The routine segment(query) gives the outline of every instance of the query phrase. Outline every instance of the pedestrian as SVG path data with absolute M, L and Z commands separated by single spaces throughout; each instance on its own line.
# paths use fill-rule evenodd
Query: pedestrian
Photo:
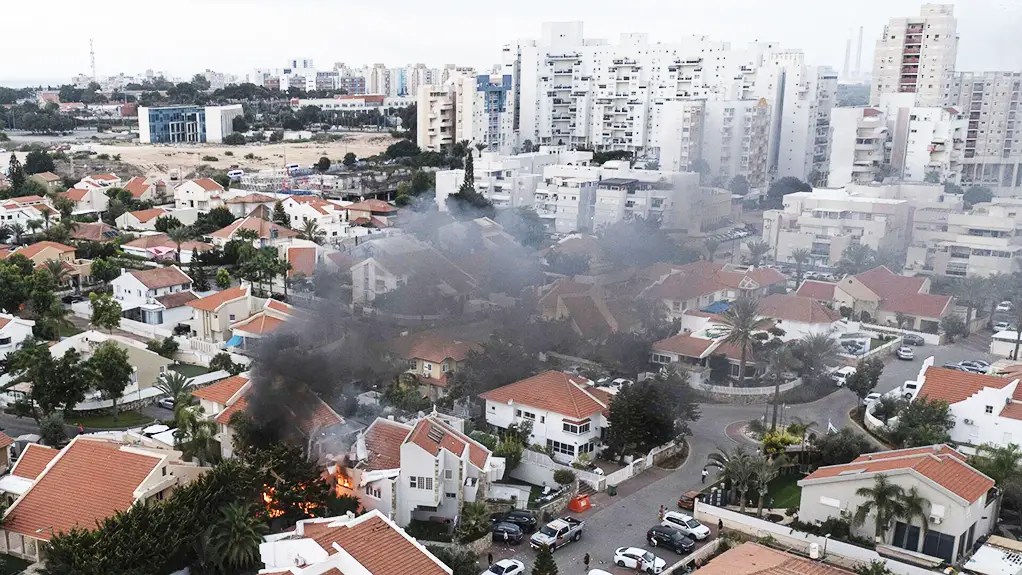
M 722 519 L 721 517 L 718 521 L 718 532 L 722 532 L 724 529 L 724 524 Z
M 78 434 L 81 435 L 84 433 L 84 429 L 82 425 L 82 424 L 79 423 L 78 426 L 77 431 L 78 429 Z
M 708 474 L 708 470 L 704 466 L 701 473 L 702 483 L 705 485 Z
M 590 569 L 589 568 L 590 562 L 590 556 L 588 552 L 584 555 L 583 561 L 586 570 Z
M 493 557 L 492 552 L 489 552 L 487 556 L 488 564 L 490 566 L 492 566 L 493 562 Z
M 658 521 L 663 521 L 664 519 L 665 509 L 663 505 L 660 505 L 659 511 L 658 514 Z

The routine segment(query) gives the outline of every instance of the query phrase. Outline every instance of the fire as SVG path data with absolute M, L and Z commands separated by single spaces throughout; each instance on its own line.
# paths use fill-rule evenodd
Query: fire
M 284 512 L 274 506 L 275 501 L 273 497 L 274 489 L 270 486 L 262 495 L 264 501 L 267 508 L 267 512 L 270 518 L 274 518 L 282 516 Z
M 350 494 L 353 488 L 353 483 L 350 477 L 349 477 L 342 471 L 342 467 L 339 465 L 335 465 L 332 476 L 335 482 L 335 493 L 338 498 L 346 494 Z

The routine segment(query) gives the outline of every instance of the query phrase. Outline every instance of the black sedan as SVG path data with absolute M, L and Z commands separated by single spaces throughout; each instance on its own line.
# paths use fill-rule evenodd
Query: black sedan
M 686 554 L 690 552 L 694 549 L 695 544 L 694 540 L 683 534 L 680 530 L 665 526 L 657 525 L 650 528 L 647 532 L 646 537 L 649 544 L 654 547 L 661 547 L 669 549 L 679 554 Z
M 525 534 L 521 527 L 515 524 L 506 522 L 501 522 L 494 525 L 492 529 L 492 540 L 495 542 L 505 542 L 511 545 L 518 545 L 523 539 Z
M 531 512 L 520 510 L 513 510 L 511 511 L 495 513 L 491 515 L 491 523 L 495 524 L 502 522 L 512 523 L 522 528 L 527 534 L 535 531 L 537 527 L 537 518 Z

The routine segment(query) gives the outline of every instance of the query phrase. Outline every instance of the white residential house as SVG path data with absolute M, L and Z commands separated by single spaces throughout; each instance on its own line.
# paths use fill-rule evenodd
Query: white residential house
M 236 195 L 225 200 L 225 205 L 234 216 L 238 218 L 243 218 L 249 215 L 258 208 L 266 208 L 271 213 L 278 199 L 276 196 L 262 193 L 244 193 L 246 194 Z
M 111 282 L 115 299 L 122 307 L 124 317 L 143 323 L 153 325 L 174 325 L 192 319 L 192 308 L 184 305 L 199 297 L 191 291 L 192 280 L 175 265 L 167 267 L 155 268 L 139 271 L 124 272 Z
M 0 223 L 9 226 L 19 224 L 23 229 L 28 230 L 28 223 L 31 221 L 44 221 L 44 210 L 54 214 L 54 210 L 48 206 L 44 205 L 24 205 L 11 201 L 7 201 L 0 204 Z
M 105 193 L 107 188 L 95 186 L 78 187 L 83 185 L 81 181 L 75 187 L 63 192 L 57 193 L 58 196 L 65 197 L 74 202 L 74 208 L 72 213 L 76 215 L 101 213 L 106 211 L 109 203 L 109 199 Z
M 243 352 L 247 350 L 261 339 L 270 335 L 287 323 L 301 321 L 304 316 L 294 307 L 282 302 L 272 299 L 266 299 L 261 309 L 245 318 L 231 323 L 230 328 L 233 336 L 225 343 L 229 347 L 234 347 Z
M 140 201 L 152 201 L 158 204 L 161 196 L 165 196 L 167 191 L 165 181 L 137 176 L 130 179 L 122 188 L 128 191 L 134 199 Z
M 186 304 L 193 309 L 191 323 L 191 335 L 205 342 L 214 343 L 220 343 L 228 341 L 232 337 L 231 324 L 246 319 L 254 313 L 261 309 L 265 302 L 259 298 L 252 297 L 250 286 L 245 285 L 234 287 L 191 301 Z
M 946 401 L 956 424 L 951 430 L 951 440 L 967 450 L 985 444 L 1003 447 L 1022 441 L 1022 391 L 1017 373 L 1006 377 L 970 373 L 933 366 L 933 357 L 925 360 L 915 381 L 918 391 L 917 397 Z
M 95 330 L 90 330 L 63 339 L 49 348 L 50 352 L 55 358 L 61 357 L 68 351 L 73 349 L 80 353 L 83 360 L 88 360 L 99 346 L 110 341 L 128 354 L 128 361 L 133 370 L 128 385 L 121 396 L 128 399 L 140 391 L 156 386 L 161 375 L 165 374 L 175 362 L 147 349 L 145 343 L 125 337 L 103 333 Z M 99 391 L 94 391 L 86 399 L 91 400 L 99 399 L 103 397 Z
M 119 188 L 123 187 L 124 183 L 121 178 L 111 173 L 105 173 L 101 174 L 96 174 L 88 175 L 78 182 L 75 187 L 84 188 L 97 188 L 103 190 L 113 188 Z
M 156 221 L 163 216 L 172 216 L 186 226 L 194 224 L 198 217 L 198 210 L 193 208 L 175 209 L 158 207 L 150 209 L 127 212 L 123 214 L 115 220 L 117 227 L 122 230 L 156 231 Z
M 236 238 L 240 229 L 250 230 L 255 233 L 256 239 L 252 240 L 253 245 L 257 247 L 271 246 L 275 247 L 289 243 L 298 236 L 297 232 L 274 223 L 254 216 L 249 216 L 238 220 L 228 226 L 209 234 L 213 245 L 222 248 L 230 241 Z
M 302 230 L 309 221 L 315 222 L 327 242 L 335 243 L 348 236 L 348 232 L 351 228 L 348 221 L 349 213 L 346 208 L 351 202 L 329 201 L 316 196 L 289 196 L 282 201 L 282 205 L 290 221 L 290 227 L 294 230 Z
M 857 491 L 875 487 L 877 477 L 883 477 L 906 492 L 915 490 L 923 501 L 923 516 L 908 519 L 897 517 L 878 543 L 910 552 L 940 559 L 950 564 L 956 563 L 972 550 L 974 542 L 992 532 L 997 521 L 999 494 L 994 485 L 994 480 L 970 466 L 963 454 L 945 444 L 864 454 L 847 464 L 820 467 L 797 483 L 802 489 L 798 514 L 801 522 L 818 523 L 831 519 L 850 520 L 869 499 Z M 874 539 L 875 511 L 861 524 L 852 522 L 852 534 Z
M 33 320 L 27 320 L 8 314 L 0 313 L 0 359 L 5 359 L 7 355 L 20 348 L 25 340 L 32 336 L 32 330 L 35 323 Z
M 210 178 L 201 178 L 187 181 L 177 186 L 174 190 L 175 208 L 195 208 L 204 213 L 224 204 L 221 196 L 224 192 L 224 188 L 218 183 Z
M 513 423 L 531 422 L 533 426 L 528 444 L 546 445 L 555 461 L 570 463 L 583 454 L 592 454 L 600 448 L 603 429 L 608 427 L 607 413 L 612 395 L 589 384 L 588 380 L 557 371 L 548 371 L 487 392 L 480 395 L 486 402 L 485 410 L 486 422 L 493 427 L 505 430 Z

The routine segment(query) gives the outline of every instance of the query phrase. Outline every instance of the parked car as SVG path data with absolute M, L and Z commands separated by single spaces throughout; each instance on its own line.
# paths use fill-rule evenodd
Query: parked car
M 692 537 L 697 540 L 702 540 L 706 538 L 710 535 L 710 529 L 691 516 L 679 512 L 669 511 L 665 513 L 661 524 L 665 526 L 675 528 L 679 530 L 684 534 Z
M 1009 331 L 1014 331 L 1014 327 L 1008 322 L 1004 321 L 999 321 L 994 324 L 993 327 L 994 332 Z
M 678 501 L 678 507 L 683 509 L 694 510 L 695 500 L 699 499 L 701 492 L 697 491 L 688 491 L 681 496 Z
M 512 559 L 504 559 L 494 563 L 485 571 L 480 575 L 521 575 L 525 573 L 524 564 L 520 561 Z
M 867 405 L 880 400 L 882 396 L 881 394 L 876 392 L 872 392 L 865 397 L 864 402 Z
M 61 300 L 63 303 L 68 304 L 78 303 L 86 300 L 84 297 L 78 294 L 71 294 L 62 297 Z
M 564 369 L 563 372 L 566 373 L 577 376 L 581 376 L 585 374 L 585 370 L 583 367 L 575 365 L 576 366 L 570 366 Z
M 662 572 L 666 565 L 666 561 L 643 549 L 634 547 L 621 547 L 616 550 L 614 557 L 614 563 L 620 567 L 642 571 L 651 574 L 658 574 Z
M 996 306 L 995 311 L 998 312 L 1008 312 L 1012 310 L 1012 303 L 1009 301 L 1002 301 Z
M 161 407 L 165 409 L 172 410 L 174 409 L 175 402 L 173 398 L 165 397 L 158 400 L 157 404 Z
M 910 401 L 917 395 L 919 390 L 918 385 L 915 381 L 908 381 L 903 384 L 900 389 L 903 398 Z
M 678 530 L 672 527 L 668 527 L 661 525 L 657 525 L 652 527 L 647 531 L 646 538 L 649 544 L 654 547 L 663 547 L 671 550 L 679 554 L 686 554 L 692 551 L 695 546 L 694 540 L 688 537 Z
M 838 387 L 843 387 L 847 383 L 847 379 L 856 372 L 856 368 L 851 366 L 846 366 L 832 372 L 831 377 L 835 382 Z
M 553 551 L 561 547 L 569 542 L 577 542 L 581 537 L 585 525 L 584 521 L 568 516 L 556 519 L 548 523 L 530 538 L 530 545 L 534 548 L 538 548 L 543 545 L 546 545 Z
M 537 525 L 537 517 L 528 511 L 520 510 L 512 510 L 505 512 L 493 513 L 490 518 L 492 523 L 496 524 L 502 522 L 511 523 L 520 527 L 524 531 L 530 533 L 535 532 Z
M 898 348 L 896 352 L 896 356 L 900 359 L 905 360 L 914 360 L 914 352 L 912 348 L 907 346 L 903 346 Z
M 521 527 L 515 524 L 506 522 L 501 522 L 493 525 L 491 532 L 493 542 L 505 542 L 511 545 L 516 545 L 521 542 L 525 535 Z
M 942 365 L 943 368 L 961 371 L 968 371 L 960 365 L 956 363 L 946 363 Z
M 990 363 L 980 360 L 967 360 L 959 362 L 959 366 L 967 370 L 975 373 L 986 374 L 990 367 Z
M 903 343 L 907 345 L 920 346 L 925 346 L 925 341 L 921 336 L 914 334 L 905 334 L 903 337 Z

